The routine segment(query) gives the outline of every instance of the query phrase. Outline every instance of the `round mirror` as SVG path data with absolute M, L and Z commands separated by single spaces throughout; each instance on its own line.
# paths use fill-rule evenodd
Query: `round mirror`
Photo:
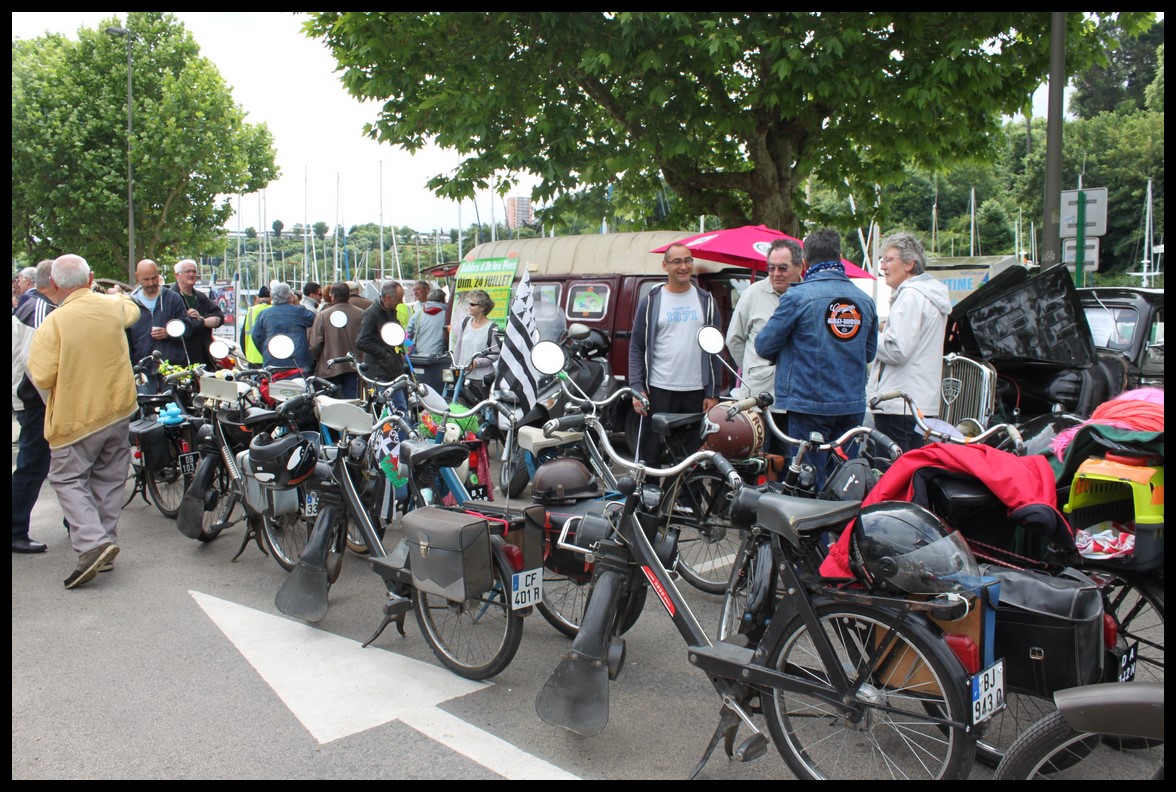
M 703 350 L 709 354 L 718 354 L 723 350 L 725 341 L 723 334 L 719 329 L 713 326 L 706 326 L 699 330 L 697 337 L 698 344 Z
M 561 371 L 565 366 L 565 359 L 564 350 L 557 343 L 550 341 L 541 341 L 534 346 L 531 352 L 531 360 L 536 370 L 545 375 L 552 375 Z
M 216 360 L 223 360 L 229 357 L 230 352 L 230 348 L 225 341 L 217 340 L 210 343 L 209 348 L 209 352 L 211 357 Z
M 404 328 L 400 325 L 394 322 L 387 322 L 381 327 L 380 334 L 383 341 L 390 346 L 399 346 L 403 344 L 406 337 Z
M 178 338 L 183 336 L 188 326 L 187 323 L 179 319 L 173 319 L 166 323 L 165 328 L 168 335 L 173 338 Z
M 291 358 L 294 352 L 294 342 L 289 336 L 282 334 L 278 334 L 270 338 L 267 344 L 267 350 L 272 357 L 278 359 L 282 359 Z
M 332 312 L 329 316 L 329 321 L 333 327 L 340 328 L 340 329 L 346 327 L 348 323 L 348 318 L 346 313 L 340 310 Z

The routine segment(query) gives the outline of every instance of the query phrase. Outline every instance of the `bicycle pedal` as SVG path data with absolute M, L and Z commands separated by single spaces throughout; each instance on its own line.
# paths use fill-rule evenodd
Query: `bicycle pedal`
M 746 762 L 756 759 L 763 755 L 766 751 L 768 744 L 767 737 L 762 733 L 756 733 L 747 738 L 735 751 L 732 757 L 735 761 Z

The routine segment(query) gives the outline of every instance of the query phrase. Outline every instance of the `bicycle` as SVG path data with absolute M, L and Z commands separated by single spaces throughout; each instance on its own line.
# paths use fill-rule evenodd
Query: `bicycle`
M 558 547 L 590 557 L 595 565 L 587 612 L 570 652 L 553 672 L 536 699 L 536 710 L 543 721 L 585 736 L 600 733 L 608 721 L 608 682 L 619 675 L 625 659 L 624 641 L 616 637 L 626 615 L 618 605 L 634 587 L 651 585 L 689 648 L 688 660 L 707 674 L 723 702 L 719 726 L 692 776 L 697 774 L 721 739 L 731 748 L 741 722 L 754 732 L 733 751 L 739 761 L 754 759 L 765 752 L 768 740 L 750 717 L 760 701 L 773 743 L 791 769 L 801 778 L 862 777 L 863 769 L 884 767 L 911 777 L 966 778 L 975 752 L 973 704 L 966 696 L 968 678 L 959 662 L 925 620 L 929 614 L 959 618 L 964 607 L 959 596 L 904 597 L 830 585 L 799 572 L 802 538 L 841 528 L 858 515 L 859 503 L 798 498 L 744 488 L 739 473 L 718 453 L 700 450 L 669 468 L 654 468 L 623 458 L 610 446 L 606 430 L 592 414 L 581 418 L 585 431 L 593 431 L 611 462 L 629 473 L 618 481 L 625 502 L 579 522 L 574 545 L 561 533 Z M 674 555 L 674 536 L 659 536 L 656 523 L 640 518 L 641 495 L 645 476 L 674 477 L 703 462 L 712 465 L 735 494 L 730 511 L 733 523 L 746 531 L 763 530 L 779 535 L 784 561 L 778 568 L 786 598 L 764 602 L 766 630 L 758 643 L 711 642 L 686 603 L 667 568 Z M 547 423 L 550 430 L 573 428 L 574 416 Z M 861 764 L 846 764 L 846 755 L 857 752 Z M 849 742 L 838 741 L 836 734 L 864 736 Z

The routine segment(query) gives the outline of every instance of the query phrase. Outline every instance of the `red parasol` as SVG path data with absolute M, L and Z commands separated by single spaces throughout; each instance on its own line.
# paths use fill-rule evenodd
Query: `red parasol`
M 705 232 L 688 237 L 670 244 L 682 244 L 690 248 L 695 258 L 751 268 L 761 272 L 766 271 L 766 257 L 771 241 L 779 238 L 790 239 L 802 245 L 801 240 L 765 226 L 759 225 Z M 843 257 L 842 262 L 848 277 L 874 279 L 872 275 Z M 671 245 L 667 244 L 649 252 L 662 254 Z

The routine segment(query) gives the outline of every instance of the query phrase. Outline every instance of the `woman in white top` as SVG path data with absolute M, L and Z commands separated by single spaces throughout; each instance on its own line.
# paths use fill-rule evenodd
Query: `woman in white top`
M 484 290 L 473 290 L 468 293 L 467 309 L 468 315 L 451 335 L 451 353 L 453 365 L 460 369 L 471 366 L 466 373 L 466 380 L 480 382 L 494 373 L 494 365 L 500 356 L 500 347 L 497 335 L 498 326 L 488 318 L 494 307 L 494 302 Z

